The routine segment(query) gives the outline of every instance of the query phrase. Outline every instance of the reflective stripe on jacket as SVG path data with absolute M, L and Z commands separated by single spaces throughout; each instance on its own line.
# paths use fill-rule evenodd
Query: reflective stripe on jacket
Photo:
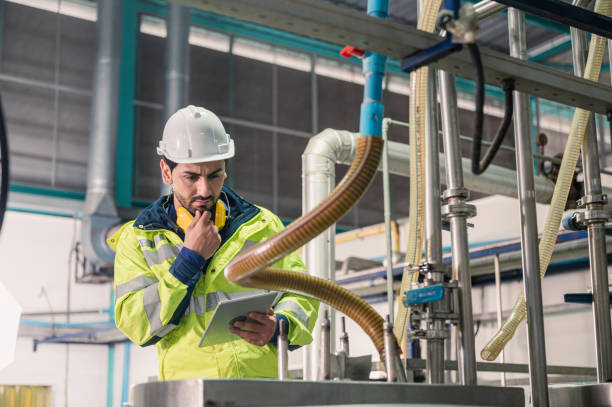
M 159 380 L 165 380 L 198 377 L 277 377 L 276 347 L 270 343 L 262 347 L 252 345 L 241 339 L 219 345 L 200 348 L 198 344 L 217 303 L 221 299 L 246 293 L 250 289 L 232 284 L 226 280 L 223 272 L 227 264 L 239 253 L 255 243 L 266 239 L 284 228 L 278 217 L 264 208 L 260 208 L 255 215 L 240 225 L 221 245 L 204 270 L 196 275 L 192 282 L 183 283 L 169 271 L 173 263 L 182 258 L 177 256 L 184 242 L 174 231 L 163 228 L 150 228 L 132 221 L 127 223 L 108 242 L 117 249 L 114 269 L 116 294 L 115 311 L 116 325 L 133 342 L 142 346 L 155 344 L 158 356 Z M 285 315 L 289 322 L 289 341 L 291 345 L 304 346 L 312 341 L 311 333 L 317 317 L 318 301 L 298 295 L 284 294 L 275 307 L 275 312 Z M 272 267 L 302 272 L 306 271 L 301 258 L 294 252 L 277 262 Z

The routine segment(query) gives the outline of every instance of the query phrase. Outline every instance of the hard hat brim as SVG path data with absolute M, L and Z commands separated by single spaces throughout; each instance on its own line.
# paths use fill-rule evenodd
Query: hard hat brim
M 232 158 L 235 154 L 235 150 L 234 141 L 230 140 L 228 144 L 228 151 L 225 153 L 213 155 L 210 155 L 205 158 L 199 157 L 174 157 L 169 154 L 165 151 L 158 147 L 157 149 L 157 153 L 159 156 L 163 156 L 172 161 L 179 164 L 188 164 L 209 162 L 216 161 L 224 160 Z

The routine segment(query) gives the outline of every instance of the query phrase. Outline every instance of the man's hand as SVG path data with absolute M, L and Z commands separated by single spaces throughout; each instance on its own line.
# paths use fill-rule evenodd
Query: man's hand
M 217 227 L 210 220 L 211 216 L 211 212 L 207 211 L 197 211 L 193 220 L 185 232 L 184 246 L 189 249 L 199 254 L 206 260 L 213 256 L 216 251 L 219 247 L 221 242 L 221 236 L 219 235 Z
M 249 343 L 259 346 L 263 346 L 267 344 L 273 336 L 276 329 L 276 318 L 272 309 L 269 309 L 266 314 L 252 312 L 248 314 L 249 321 L 238 321 L 234 323 L 233 327 L 230 327 L 230 332 L 237 335 Z

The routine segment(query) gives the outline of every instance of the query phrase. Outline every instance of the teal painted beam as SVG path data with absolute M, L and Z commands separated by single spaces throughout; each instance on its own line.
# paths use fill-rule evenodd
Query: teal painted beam
M 24 213 L 40 215 L 53 216 L 67 218 L 73 218 L 73 216 L 72 215 L 68 213 L 64 213 L 48 211 L 37 210 L 24 208 L 18 208 L 9 206 L 7 209 L 9 211 L 21 213 Z
M 131 208 L 134 178 L 134 143 L 135 127 L 134 108 L 137 38 L 139 31 L 139 19 L 135 0 L 125 0 L 123 4 L 122 36 L 119 96 L 119 107 L 117 129 L 117 148 L 115 170 L 115 194 L 117 206 Z
M 529 60 L 535 62 L 539 62 L 549 58 L 555 56 L 560 53 L 569 49 L 571 49 L 571 41 L 566 41 L 543 52 L 530 58 Z
M 85 201 L 85 193 L 73 191 L 56 189 L 44 187 L 19 184 L 12 183 L 9 188 L 10 193 L 11 192 L 54 197 L 71 199 Z

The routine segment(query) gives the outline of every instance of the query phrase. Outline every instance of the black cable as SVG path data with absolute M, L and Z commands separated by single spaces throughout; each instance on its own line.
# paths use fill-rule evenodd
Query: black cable
M 503 119 L 490 146 L 481 161 L 482 134 L 484 114 L 484 72 L 478 48 L 476 44 L 467 44 L 474 65 L 476 70 L 476 97 L 475 95 L 476 109 L 475 128 L 473 140 L 472 163 L 472 173 L 478 175 L 484 172 L 488 167 L 492 161 L 500 147 L 512 121 L 513 111 L 513 101 L 514 79 L 505 79 L 501 82 L 505 97 L 505 106 Z
M 0 156 L 1 162 L 0 169 L 1 173 L 0 180 L 0 230 L 1 232 L 4 216 L 6 211 L 8 195 L 9 177 L 9 158 L 8 137 L 6 131 L 5 120 L 1 100 L 0 98 Z
M 502 87 L 505 97 L 505 107 L 503 119 L 499 126 L 495 136 L 485 155 L 479 163 L 479 174 L 485 171 L 492 161 L 500 147 L 512 122 L 513 112 L 513 103 L 514 79 L 504 79 L 502 82 Z
M 470 54 L 476 73 L 475 107 L 475 125 L 473 141 L 472 166 L 472 172 L 475 174 L 479 174 L 479 161 L 480 157 L 484 115 L 484 71 L 478 47 L 475 43 L 468 43 L 466 45 Z

